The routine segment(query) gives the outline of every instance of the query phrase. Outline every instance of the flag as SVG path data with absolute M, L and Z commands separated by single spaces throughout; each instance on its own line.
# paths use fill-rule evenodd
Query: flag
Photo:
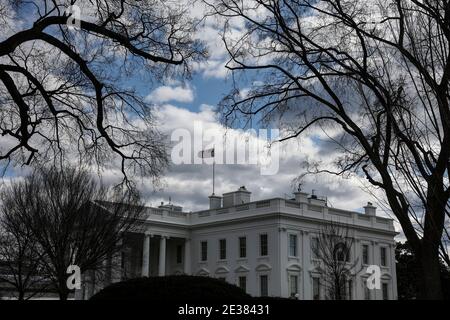
M 214 148 L 210 148 L 212 149 L 203 150 L 199 152 L 199 157 L 202 158 L 214 158 Z

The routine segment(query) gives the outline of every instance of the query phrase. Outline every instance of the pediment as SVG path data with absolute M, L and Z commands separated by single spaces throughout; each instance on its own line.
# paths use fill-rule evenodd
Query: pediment
M 258 265 L 255 269 L 257 271 L 268 271 L 272 269 L 272 268 L 269 264 L 265 263 L 262 263 Z
M 292 263 L 294 264 L 290 264 L 287 268 L 288 271 L 295 271 L 300 272 L 302 271 L 302 267 L 297 263 Z
M 202 268 L 195 274 L 198 276 L 209 276 L 210 273 L 208 269 L 204 268 Z
M 218 268 L 217 268 L 215 272 L 216 274 L 220 274 L 229 273 L 229 269 L 227 267 L 223 266 L 222 266 Z
M 391 275 L 387 273 L 383 273 L 381 276 L 381 279 L 388 280 L 392 279 L 391 278 Z
M 236 273 L 240 273 L 249 272 L 250 270 L 249 268 L 243 265 L 239 265 L 241 266 L 238 266 L 235 270 Z

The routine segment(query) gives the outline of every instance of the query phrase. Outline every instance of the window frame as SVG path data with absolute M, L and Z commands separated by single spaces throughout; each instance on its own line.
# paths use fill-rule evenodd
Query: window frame
M 313 276 L 311 277 L 312 285 L 311 287 L 312 291 L 312 300 L 321 300 L 321 292 L 320 277 L 318 276 Z M 318 296 L 317 294 L 318 299 L 315 299 L 315 281 L 317 281 L 317 282 Z
M 387 251 L 387 247 L 384 246 L 380 246 L 380 265 L 383 267 L 388 267 L 389 263 L 388 262 Z M 384 256 L 383 254 L 384 252 Z
M 299 256 L 298 253 L 298 235 L 294 233 L 289 233 L 288 236 L 288 256 L 297 258 Z M 295 240 L 294 243 L 292 243 L 292 238 L 296 239 Z M 293 255 L 292 253 L 292 249 L 294 250 Z M 294 244 L 294 247 L 292 247 L 292 244 Z
M 382 300 L 389 300 L 389 283 L 387 282 L 382 282 L 381 285 Z
M 223 238 L 218 240 L 219 244 L 219 260 L 223 261 L 227 259 L 227 243 L 226 238 Z
M 369 245 L 363 243 L 362 246 L 362 264 L 364 265 L 368 265 L 370 264 L 370 260 Z M 365 248 L 367 249 L 366 252 L 366 256 L 367 260 L 365 262 Z
M 319 258 L 315 252 L 314 253 L 313 247 L 315 243 L 316 243 L 318 247 L 319 241 L 319 237 L 314 235 L 310 239 L 310 243 L 311 259 L 314 260 L 318 260 Z
M 207 240 L 204 240 L 200 241 L 200 261 L 203 262 L 207 262 L 208 260 L 208 242 Z M 206 244 L 205 245 L 205 246 L 202 245 Z
M 238 287 L 240 288 L 246 292 L 247 292 L 247 276 L 245 275 L 239 275 L 238 278 Z M 244 279 L 244 283 L 245 285 L 246 286 L 242 287 L 242 283 L 241 280 Z
M 290 274 L 289 277 L 289 295 L 290 297 L 294 297 L 299 294 L 299 280 L 300 278 L 298 274 Z M 292 289 L 293 289 L 293 284 L 295 284 L 295 294 Z M 293 278 L 295 278 L 295 281 L 293 281 Z
M 259 291 L 260 297 L 268 297 L 269 295 L 269 275 L 265 273 L 263 273 L 258 275 L 259 283 Z M 263 295 L 263 291 L 262 280 L 264 276 L 266 280 L 266 293 L 267 294 Z
M 246 236 L 242 236 L 238 238 L 238 242 L 239 256 L 240 259 L 247 258 L 247 238 Z M 245 244 L 242 246 L 241 240 L 243 240 L 243 244 Z M 244 250 L 244 255 L 242 255 L 242 254 Z
M 269 254 L 268 246 L 269 241 L 268 237 L 268 233 L 263 233 L 259 234 L 259 253 L 260 257 L 267 257 Z M 264 247 L 263 247 L 263 243 L 262 238 L 265 237 L 265 242 Z M 265 252 L 263 252 L 263 248 L 265 249 Z

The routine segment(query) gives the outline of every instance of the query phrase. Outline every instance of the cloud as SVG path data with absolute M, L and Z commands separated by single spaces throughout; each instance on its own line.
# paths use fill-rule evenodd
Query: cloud
M 280 148 L 280 168 L 278 174 L 270 176 L 261 175 L 260 166 L 253 164 L 226 164 L 216 165 L 215 186 L 216 195 L 235 190 L 244 184 L 252 193 L 252 200 L 258 200 L 275 197 L 290 198 L 296 188 L 295 179 L 306 171 L 302 165 L 306 158 L 317 159 L 327 163 L 333 160 L 324 149 L 330 147 L 325 144 L 317 144 L 315 138 L 320 133 L 313 131 L 300 139 L 290 140 L 282 144 Z M 162 201 L 167 202 L 170 196 L 172 203 L 183 206 L 186 211 L 204 210 L 208 208 L 208 197 L 212 192 L 212 166 L 208 164 L 184 164 L 176 165 L 172 163 L 163 180 L 163 188 L 155 191 L 149 180 L 144 179 L 140 185 L 142 193 L 149 205 L 156 206 Z M 204 130 L 209 130 L 238 140 L 238 148 L 242 146 L 245 131 L 241 130 L 226 128 L 219 123 L 212 107 L 204 104 L 195 112 L 169 104 L 164 104 L 157 109 L 157 116 L 161 121 L 162 126 L 161 130 L 169 136 L 174 130 L 185 129 L 191 133 L 194 129 L 194 123 L 200 123 Z M 328 196 L 329 205 L 339 208 L 361 211 L 363 206 L 369 201 L 376 203 L 376 199 L 366 193 L 361 187 L 361 181 L 356 177 L 351 177 L 347 179 L 326 175 L 306 176 L 303 180 L 303 190 L 310 193 L 313 188 L 317 194 Z M 252 135 L 249 139 L 260 139 Z M 377 214 L 383 214 L 380 209 Z
M 194 92 L 192 88 L 188 86 L 184 87 L 182 86 L 160 86 L 151 92 L 146 98 L 147 101 L 155 103 L 162 103 L 170 101 L 174 101 L 178 102 L 187 103 L 193 102 L 194 98 Z

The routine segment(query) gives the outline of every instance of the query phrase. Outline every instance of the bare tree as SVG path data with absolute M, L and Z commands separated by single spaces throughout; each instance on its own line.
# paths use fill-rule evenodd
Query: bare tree
M 316 242 L 312 247 L 312 251 L 315 257 L 319 262 L 318 269 L 321 274 L 321 281 L 325 288 L 327 299 L 334 300 L 346 300 L 351 298 L 349 294 L 351 282 L 355 268 L 358 262 L 358 257 L 351 257 L 351 251 L 355 240 L 350 236 L 348 226 L 340 225 L 335 222 L 331 222 L 324 225 L 321 229 Z
M 68 168 L 61 170 L 53 168 L 37 170 L 23 181 L 16 182 L 10 187 L 3 191 L 4 207 L 3 212 L 12 209 L 6 206 L 11 203 L 21 204 L 15 212 L 17 219 L 26 229 L 31 231 L 35 243 L 43 257 L 42 261 L 44 271 L 58 292 L 61 299 L 67 299 L 69 292 L 66 282 L 68 277 L 67 270 L 68 265 L 76 265 L 80 268 L 82 273 L 98 271 L 105 267 L 105 261 L 120 250 L 120 245 L 124 235 L 138 227 L 136 222 L 141 218 L 143 207 L 139 203 L 139 196 L 128 189 L 125 191 L 108 189 L 98 184 L 90 174 L 80 169 Z
M 237 87 L 221 104 L 224 121 L 232 126 L 257 116 L 262 121 L 277 121 L 284 131 L 283 141 L 297 137 L 314 128 L 322 129 L 336 145 L 335 163 L 325 167 L 319 162 L 309 163 L 309 172 L 359 176 L 367 179 L 368 185 L 384 194 L 381 199 L 394 214 L 418 259 L 421 277 L 417 278 L 421 298 L 443 298 L 439 272 L 439 256 L 450 264 L 448 252 L 449 221 L 450 117 L 450 5 L 449 1 L 393 0 L 388 1 L 338 0 L 311 1 L 307 0 L 251 0 L 242 2 L 231 0 L 208 1 L 213 13 L 226 19 L 223 40 L 231 58 L 227 67 L 235 73 L 244 72 L 252 86 L 243 96 Z M 233 19 L 240 19 L 244 26 L 237 35 L 232 23 Z M 253 74 L 258 81 L 251 82 Z
M 26 1 L 0 1 L 0 29 L 0 129 L 1 137 L 0 159 L 5 163 L 29 164 L 35 161 L 55 161 L 76 159 L 102 166 L 119 158 L 118 164 L 127 182 L 127 174 L 137 173 L 157 179 L 167 164 L 164 136 L 157 129 L 151 107 L 153 102 L 145 100 L 134 87 L 138 83 L 147 82 L 149 86 L 156 80 L 190 76 L 189 62 L 201 59 L 205 53 L 201 44 L 191 38 L 196 24 L 185 13 L 186 9 L 179 4 L 158 0 L 129 0 L 55 1 L 45 0 L 32 2 Z
M 43 293 L 48 285 L 45 275 L 42 271 L 42 255 L 37 243 L 34 241 L 33 236 L 29 229 L 17 219 L 21 215 L 16 212 L 24 207 L 15 203 L 5 203 L 4 200 L 9 201 L 6 199 L 2 199 L 3 204 L 0 219 L 0 283 L 14 290 L 12 293 L 17 295 L 18 300 L 29 299 Z M 11 200 L 21 200 L 19 199 L 8 199 Z

